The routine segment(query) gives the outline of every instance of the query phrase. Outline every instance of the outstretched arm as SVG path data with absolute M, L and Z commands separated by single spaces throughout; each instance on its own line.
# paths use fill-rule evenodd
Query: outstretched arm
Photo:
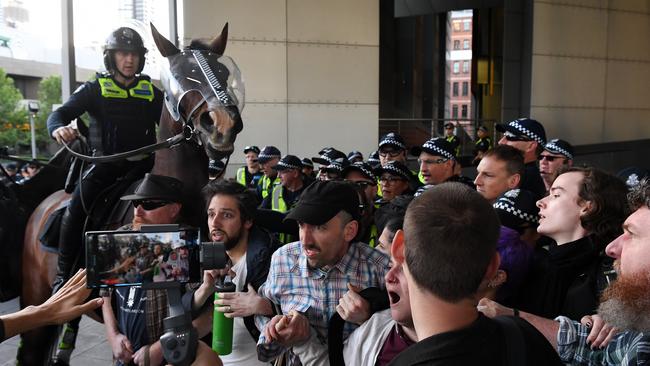
M 84 269 L 77 272 L 58 292 L 53 295 L 42 304 L 35 306 L 29 306 L 15 313 L 1 316 L 0 319 L 4 326 L 4 339 L 12 337 L 17 334 L 47 325 L 62 324 L 83 314 L 101 306 L 104 301 L 100 298 L 91 300 L 87 302 L 83 303 L 90 294 L 91 290 L 86 288 L 86 270 Z

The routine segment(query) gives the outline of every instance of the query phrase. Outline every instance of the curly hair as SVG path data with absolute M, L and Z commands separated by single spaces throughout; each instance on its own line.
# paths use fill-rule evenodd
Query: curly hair
M 571 172 L 577 172 L 583 174 L 583 179 L 580 185 L 579 193 L 580 201 L 591 201 L 591 209 L 580 218 L 582 226 L 587 230 L 594 235 L 596 243 L 603 248 L 622 233 L 622 224 L 629 214 L 630 210 L 626 197 L 628 192 L 627 187 L 621 180 L 614 176 L 605 172 L 592 167 L 570 167 L 561 170 L 559 175 Z
M 631 210 L 636 210 L 645 205 L 646 207 L 650 208 L 650 179 L 644 178 L 640 183 L 630 190 L 628 194 L 628 200 Z

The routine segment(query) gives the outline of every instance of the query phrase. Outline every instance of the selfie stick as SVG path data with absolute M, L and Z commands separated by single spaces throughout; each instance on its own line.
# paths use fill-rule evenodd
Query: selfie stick
M 147 289 L 166 290 L 168 299 L 169 311 L 169 316 L 163 319 L 164 333 L 160 338 L 162 348 L 164 357 L 167 362 L 175 366 L 184 366 L 189 365 L 195 360 L 198 344 L 198 332 L 192 325 L 191 317 L 189 313 L 184 311 L 181 301 L 181 283 L 174 281 L 169 282 L 157 282 L 144 284 L 142 288 Z

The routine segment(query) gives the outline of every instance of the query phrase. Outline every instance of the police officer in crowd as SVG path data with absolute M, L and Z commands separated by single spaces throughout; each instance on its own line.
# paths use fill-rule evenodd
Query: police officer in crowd
M 573 146 L 567 141 L 560 139 L 551 139 L 544 147 L 544 151 L 539 156 L 539 170 L 547 191 L 549 190 L 562 167 L 569 167 L 573 166 Z
M 281 155 L 281 151 L 274 146 L 269 146 L 264 147 L 260 152 L 258 156 L 258 160 L 261 169 L 264 175 L 259 180 L 256 188 L 258 199 L 261 202 L 270 195 L 275 185 L 280 183 L 280 179 L 277 175 L 277 171 L 272 168 L 279 162 Z
M 473 152 L 475 157 L 472 164 L 477 164 L 483 156 L 492 146 L 492 142 L 489 136 L 489 132 L 487 128 L 483 124 L 477 128 L 477 138 L 475 142 L 475 146 Z
M 245 155 L 246 165 L 238 169 L 236 173 L 236 181 L 245 187 L 255 189 L 259 180 L 260 180 L 263 174 L 260 170 L 260 164 L 258 160 L 258 157 L 260 153 L 260 149 L 256 146 L 252 145 L 253 146 L 246 146 L 243 151 Z
M 454 153 L 455 157 L 460 155 L 460 141 L 459 139 L 454 132 L 455 127 L 453 123 L 449 122 L 447 122 L 444 126 L 445 134 L 445 138 L 448 143 L 452 146 Z
M 505 124 L 500 124 L 496 125 L 496 129 L 500 132 L 504 133 L 503 137 L 499 140 L 499 145 L 509 145 L 514 147 L 521 151 L 524 155 L 525 170 L 521 180 L 520 188 L 528 190 L 534 194 L 537 199 L 544 197 L 546 190 L 544 183 L 541 177 L 537 162 L 538 156 L 543 150 L 546 143 L 546 134 L 543 125 L 534 119 L 526 118 L 520 118 Z

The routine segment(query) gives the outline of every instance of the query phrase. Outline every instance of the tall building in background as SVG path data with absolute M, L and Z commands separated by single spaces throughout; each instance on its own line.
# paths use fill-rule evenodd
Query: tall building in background
M 447 72 L 448 88 L 446 100 L 448 104 L 445 109 L 447 112 L 447 118 L 456 119 L 467 119 L 472 117 L 471 76 L 472 54 L 472 22 L 473 14 L 472 10 L 451 11 L 448 19 L 447 56 Z

